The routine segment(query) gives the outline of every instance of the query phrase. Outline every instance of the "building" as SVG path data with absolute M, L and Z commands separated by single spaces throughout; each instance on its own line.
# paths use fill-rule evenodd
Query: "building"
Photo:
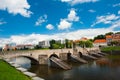
M 84 37 L 83 37 L 79 40 L 81 41 L 85 41 L 90 40 L 88 39 Z
M 49 48 L 50 46 L 50 45 L 49 41 L 43 41 L 39 42 L 38 46 L 42 48 Z
M 106 39 L 96 39 L 93 44 L 93 45 L 97 47 L 102 46 L 107 46 L 107 42 Z
M 90 40 L 84 37 L 81 38 L 81 39 L 73 41 L 77 44 L 79 44 L 80 41 L 85 41 Z
M 16 48 L 17 50 L 30 49 L 34 49 L 35 46 L 30 44 L 25 44 L 27 45 L 17 45 Z
M 111 45 L 112 40 L 112 38 L 113 40 L 112 35 L 106 35 L 106 37 L 107 45 Z
M 15 50 L 16 44 L 14 43 L 9 43 L 11 44 L 6 44 L 3 48 L 4 51 L 13 50 Z
M 112 41 L 115 41 L 120 42 L 120 34 L 113 34 L 112 37 Z

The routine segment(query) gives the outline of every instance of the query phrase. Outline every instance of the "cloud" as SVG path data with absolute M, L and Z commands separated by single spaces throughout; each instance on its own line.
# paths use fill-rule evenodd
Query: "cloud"
M 119 9 L 118 14 L 120 14 L 120 10 Z
M 35 23 L 35 26 L 41 26 L 43 24 L 41 23 L 47 22 L 47 15 L 45 13 L 44 15 L 39 17 Z
M 66 19 L 61 19 L 59 26 L 58 24 L 58 29 L 61 30 L 67 29 L 71 27 L 72 25 L 72 23 L 67 21 Z
M 50 30 L 54 29 L 54 26 L 51 24 L 49 24 L 45 27 Z
M 112 29 L 119 28 L 120 28 L 120 19 L 118 20 L 113 23 L 112 24 L 110 28 Z
M 114 4 L 113 7 L 120 7 L 120 3 L 116 3 L 118 4 Z
M 92 13 L 96 12 L 97 11 L 90 9 L 91 10 L 87 10 Z
M 68 15 L 68 19 L 67 17 L 68 21 L 79 21 L 79 16 L 77 16 L 77 12 L 76 14 L 75 9 L 71 9 L 69 14 Z
M 19 14 L 25 17 L 30 17 L 32 13 L 29 9 L 30 9 L 30 6 L 28 2 L 26 1 L 28 0 L 0 0 L 0 10 L 4 10 L 9 12 L 7 13 L 15 14 L 13 15 Z
M 61 2 L 65 2 L 70 4 L 73 5 L 85 3 L 93 2 L 93 3 L 98 1 L 100 0 L 61 0 Z
M 77 14 L 75 10 L 76 9 L 71 8 L 73 9 L 70 9 L 70 13 L 67 15 L 67 18 L 61 19 L 59 24 L 58 25 L 58 29 L 61 30 L 67 29 L 71 28 L 71 27 L 74 21 L 75 22 L 79 21 L 79 16 L 77 16 Z M 80 22 L 82 22 L 81 20 Z
M 0 19 L 0 25 L 1 25 L 8 23 L 2 20 L 4 19 Z
M 95 23 L 94 23 L 91 25 L 92 27 L 96 25 L 97 24 L 101 23 L 106 24 L 112 24 L 113 21 L 114 23 L 114 21 L 119 19 L 120 17 L 120 16 L 116 16 L 115 14 L 108 14 L 110 15 L 99 16 L 97 17 Z

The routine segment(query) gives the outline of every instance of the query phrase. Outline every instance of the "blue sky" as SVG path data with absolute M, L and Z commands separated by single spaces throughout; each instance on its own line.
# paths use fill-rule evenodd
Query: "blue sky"
M 113 31 L 114 32 L 120 31 L 120 1 L 118 0 L 0 0 L 0 41 L 1 45 L 3 45 L 7 43 L 28 44 L 35 44 L 39 41 L 53 39 L 66 39 L 66 38 L 75 40 L 76 39 L 80 39 L 81 37 L 85 37 L 92 38 L 97 35 L 99 34 L 103 34 L 107 32 Z

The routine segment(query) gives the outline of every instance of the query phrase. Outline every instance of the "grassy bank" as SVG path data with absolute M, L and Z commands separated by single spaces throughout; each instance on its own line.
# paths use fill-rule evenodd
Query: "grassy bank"
M 110 47 L 105 47 L 101 48 L 101 51 L 114 51 L 119 50 L 120 52 L 120 46 L 108 46 Z
M 16 69 L 12 67 L 8 64 L 2 60 L 0 58 L 0 80 L 31 80 L 31 79 L 20 72 L 16 70 Z

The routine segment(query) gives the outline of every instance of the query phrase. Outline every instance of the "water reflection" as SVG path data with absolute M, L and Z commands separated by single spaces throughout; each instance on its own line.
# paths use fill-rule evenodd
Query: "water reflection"
M 16 60 L 17 64 L 18 63 L 22 62 L 28 65 L 29 63 L 29 67 L 27 67 L 29 71 L 30 71 L 37 74 L 39 76 L 45 79 L 46 80 L 120 80 L 120 54 L 119 57 L 111 58 L 111 56 L 106 56 L 108 57 L 101 58 L 98 60 L 91 62 L 90 62 L 87 64 L 72 63 L 70 63 L 74 65 L 73 66 L 72 70 L 67 70 L 67 71 L 60 69 L 48 67 L 47 65 L 31 65 L 31 68 L 30 65 L 30 60 L 21 58 L 17 59 Z
M 31 68 L 31 60 L 27 59 L 29 58 L 22 57 L 18 57 L 11 60 L 12 61 L 17 64 L 18 64 L 27 69 Z

